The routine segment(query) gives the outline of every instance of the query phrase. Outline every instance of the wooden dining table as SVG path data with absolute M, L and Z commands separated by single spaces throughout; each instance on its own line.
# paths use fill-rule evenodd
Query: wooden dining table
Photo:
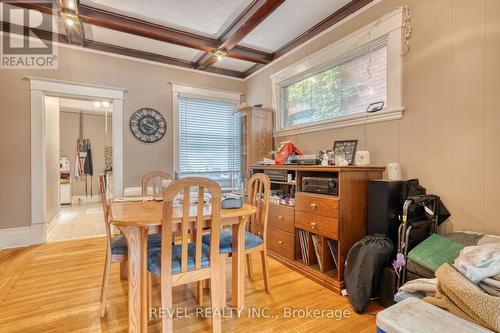
M 110 223 L 116 226 L 123 233 L 127 240 L 128 246 L 128 304 L 129 332 L 147 332 L 148 320 L 147 295 L 147 237 L 150 229 L 161 225 L 163 203 L 159 200 L 133 201 L 129 199 L 115 199 L 110 206 Z M 232 227 L 232 306 L 239 309 L 244 308 L 244 274 L 245 252 L 245 231 L 247 223 L 250 217 L 258 212 L 258 207 L 245 203 L 242 208 L 221 210 L 221 223 L 223 227 L 228 226 Z M 174 207 L 174 225 L 182 222 L 183 215 L 182 206 Z M 206 207 L 204 213 L 205 221 L 211 220 L 210 208 Z M 196 205 L 192 204 L 189 215 L 196 218 Z

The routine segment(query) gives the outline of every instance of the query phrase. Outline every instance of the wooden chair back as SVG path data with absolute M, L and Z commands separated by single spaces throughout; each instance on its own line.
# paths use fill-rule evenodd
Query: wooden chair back
M 162 194 L 164 190 L 163 185 L 163 180 L 171 180 L 173 179 L 170 173 L 163 171 L 152 171 L 145 174 L 142 178 L 141 183 L 142 191 L 142 195 L 146 195 L 151 194 L 155 195 Z M 148 193 L 148 189 L 149 185 L 153 187 L 153 193 Z
M 210 267 L 219 262 L 219 250 L 221 203 L 222 192 L 219 185 L 215 182 L 206 178 L 192 177 L 175 181 L 165 190 L 164 194 L 162 224 L 161 275 L 172 276 L 171 267 L 174 210 L 178 210 L 182 211 L 182 222 L 179 227 L 181 243 L 181 273 L 187 273 L 188 253 L 188 248 L 189 240 L 192 239 L 195 244 L 196 249 L 195 254 L 195 270 L 201 268 L 202 260 L 202 230 L 211 228 L 210 256 Z M 197 200 L 196 206 L 191 204 L 191 189 L 197 189 Z M 183 198 L 181 206 L 174 206 L 174 199 L 181 191 Z M 211 196 L 211 200 L 209 205 L 205 205 L 205 189 Z M 190 230 L 194 230 L 195 234 L 193 238 L 190 235 Z M 207 218 L 207 214 L 212 215 Z
M 103 209 L 104 218 L 106 235 L 107 236 L 108 248 L 110 251 L 111 247 L 111 241 L 112 235 L 111 228 L 109 222 L 109 210 L 111 198 L 105 179 L 105 174 L 100 174 L 98 179 L 99 187 L 99 191 L 101 198 Z
M 270 184 L 270 180 L 268 176 L 262 173 L 256 173 L 249 180 L 247 188 L 247 196 L 248 194 L 247 202 L 252 205 L 258 207 L 258 213 L 250 218 L 248 226 L 249 231 L 266 241 L 269 206 Z

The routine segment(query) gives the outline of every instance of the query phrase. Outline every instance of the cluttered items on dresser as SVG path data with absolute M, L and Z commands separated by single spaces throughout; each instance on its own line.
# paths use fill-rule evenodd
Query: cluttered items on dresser
M 278 151 L 272 151 L 273 159 L 265 159 L 256 163 L 256 165 L 302 165 L 341 166 L 353 166 L 351 165 L 368 166 L 370 163 L 370 155 L 368 151 L 363 151 L 357 152 L 358 140 L 334 140 L 333 149 L 321 150 L 316 154 L 304 154 L 300 148 L 295 145 L 292 141 L 281 142 Z

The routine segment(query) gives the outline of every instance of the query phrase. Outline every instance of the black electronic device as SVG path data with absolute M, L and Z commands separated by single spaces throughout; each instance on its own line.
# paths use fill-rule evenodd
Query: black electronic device
M 338 195 L 338 178 L 316 177 L 302 177 L 302 191 L 305 192 L 333 195 L 335 196 Z
M 397 240 L 398 228 L 400 223 L 398 217 L 401 213 L 402 209 L 402 205 L 400 197 L 402 182 L 400 181 L 376 180 L 368 180 L 368 196 L 367 219 L 367 232 L 369 236 L 376 233 L 388 235 L 391 240 L 397 249 Z
M 287 170 L 264 170 L 264 174 L 266 174 L 272 182 L 273 181 L 284 182 L 288 182 L 290 181 Z

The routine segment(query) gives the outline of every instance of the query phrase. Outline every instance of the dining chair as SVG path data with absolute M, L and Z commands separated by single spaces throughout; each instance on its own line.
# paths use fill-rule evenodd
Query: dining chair
M 267 229 L 269 205 L 270 181 L 268 176 L 261 173 L 257 173 L 250 178 L 247 188 L 248 203 L 258 208 L 258 213 L 251 217 L 248 223 L 247 229 L 245 232 L 245 252 L 249 277 L 253 279 L 252 253 L 260 253 L 261 257 L 264 283 L 266 292 L 270 294 L 270 289 L 268 263 L 266 242 L 267 236 Z M 224 263 L 227 257 L 232 255 L 232 231 L 229 229 L 223 229 L 220 234 L 220 245 L 221 259 Z M 211 243 L 212 233 L 204 233 L 203 238 L 204 244 Z
M 175 181 L 165 190 L 164 194 L 162 220 L 162 247 L 148 252 L 148 271 L 155 276 L 160 276 L 161 302 L 161 307 L 165 315 L 162 316 L 162 332 L 173 332 L 173 318 L 167 314 L 172 314 L 172 287 L 210 279 L 212 318 L 212 332 L 221 332 L 221 317 L 222 287 L 225 282 L 225 276 L 222 275 L 219 246 L 220 242 L 219 235 L 221 222 L 220 218 L 221 210 L 221 188 L 216 182 L 205 178 L 193 177 Z M 180 243 L 172 244 L 174 211 L 182 216 L 182 221 L 178 227 L 180 231 Z M 216 236 L 207 244 L 202 243 L 202 233 L 203 229 L 209 229 Z M 191 207 L 191 189 L 197 190 L 197 197 L 196 206 Z M 204 198 L 205 189 L 211 196 L 210 203 L 211 209 L 205 207 Z M 181 192 L 183 197 L 181 206 L 174 206 L 174 198 Z M 190 235 L 190 230 L 196 230 L 194 236 Z
M 143 176 L 141 181 L 142 195 L 146 195 L 151 194 L 155 195 L 162 194 L 164 190 L 164 185 L 165 181 L 172 181 L 172 177 L 170 173 L 163 171 L 152 171 L 147 173 Z M 153 193 L 148 193 L 148 188 L 152 185 Z
M 123 278 L 127 268 L 126 264 L 128 260 L 128 248 L 126 238 L 122 235 L 113 235 L 110 223 L 110 210 L 109 210 L 111 199 L 108 188 L 106 184 L 104 175 L 102 173 L 99 177 L 99 192 L 100 192 L 103 209 L 104 220 L 106 236 L 106 254 L 104 270 L 101 291 L 101 301 L 100 316 L 104 317 L 106 313 L 106 302 L 109 279 L 112 263 L 120 263 L 120 275 Z M 148 237 L 148 249 L 159 248 L 161 245 L 161 234 L 150 234 Z

